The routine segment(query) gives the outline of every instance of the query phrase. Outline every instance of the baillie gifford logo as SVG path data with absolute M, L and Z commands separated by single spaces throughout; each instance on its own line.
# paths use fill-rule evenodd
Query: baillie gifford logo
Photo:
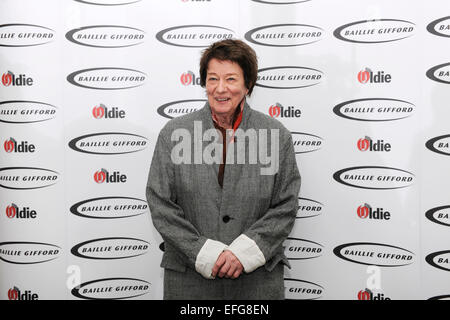
M 194 73 L 191 71 L 187 71 L 180 76 L 180 80 L 181 84 L 185 86 L 190 86 L 188 85 L 196 86 L 194 85 L 200 86 L 200 77 L 198 76 L 196 77 Z
M 4 144 L 4 148 L 5 152 L 10 153 L 31 153 L 35 152 L 35 145 L 31 144 L 27 141 L 23 141 L 19 143 L 13 138 L 12 137 L 8 140 L 5 140 Z
M 369 68 L 366 67 L 364 70 L 359 71 L 358 75 L 357 76 L 358 82 L 362 84 L 371 83 L 390 83 L 392 79 L 391 75 L 386 73 L 386 75 L 384 71 L 378 71 L 375 73 Z
M 33 80 L 31 77 L 27 77 L 25 74 L 21 74 L 17 77 L 13 72 L 9 71 L 8 72 L 3 74 L 2 77 L 2 83 L 5 87 L 14 86 L 32 86 L 33 84 Z
M 287 108 L 280 104 L 281 103 L 276 103 L 275 105 L 271 105 L 268 111 L 269 115 L 273 118 L 279 118 L 277 117 L 284 118 L 297 118 L 301 117 L 301 110 L 297 109 L 293 106 L 288 106 Z
M 365 138 L 362 138 L 357 141 L 357 146 L 358 150 L 363 152 L 367 151 L 374 152 L 390 152 L 391 150 L 391 144 L 387 143 L 383 140 L 371 140 L 373 139 L 365 135 Z
M 95 106 L 92 110 L 92 114 L 95 119 L 121 119 L 125 118 L 126 114 L 124 110 L 119 110 L 117 107 L 109 108 L 102 104 L 98 105 L 100 106 Z
M 106 183 L 124 183 L 127 181 L 127 177 L 125 174 L 121 174 L 119 171 L 115 171 L 111 174 L 105 169 L 102 168 L 100 171 L 96 171 L 93 177 L 95 182 L 99 184 Z
M 390 298 L 381 293 L 377 293 L 376 295 L 370 290 L 366 288 L 367 289 L 359 291 L 357 295 L 357 299 L 361 301 L 362 300 L 391 300 Z
M 365 203 L 365 204 L 358 207 L 357 210 L 357 216 L 362 219 L 385 220 L 390 220 L 391 216 L 389 212 L 384 210 L 383 208 L 379 208 L 373 209 L 369 204 Z
M 22 292 L 21 291 L 18 287 L 14 286 L 13 288 L 9 289 L 7 294 L 8 298 L 8 300 L 12 301 L 13 300 L 23 301 L 26 300 L 38 300 L 39 296 L 37 295 L 39 294 L 33 293 L 29 290 Z
M 35 219 L 37 215 L 37 213 L 35 210 L 31 210 L 30 207 L 23 207 L 21 210 L 16 204 L 12 203 L 12 204 L 7 206 L 5 211 L 6 215 L 9 219 L 15 219 L 13 218 L 20 219 Z

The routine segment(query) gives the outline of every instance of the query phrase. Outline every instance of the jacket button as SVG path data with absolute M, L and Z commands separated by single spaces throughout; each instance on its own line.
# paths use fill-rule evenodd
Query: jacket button
M 224 223 L 228 223 L 230 221 L 230 217 L 227 215 L 223 217 L 223 221 Z

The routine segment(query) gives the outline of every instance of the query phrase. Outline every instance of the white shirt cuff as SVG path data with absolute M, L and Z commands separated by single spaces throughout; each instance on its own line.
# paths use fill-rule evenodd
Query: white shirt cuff
M 232 242 L 228 248 L 239 260 L 243 266 L 246 273 L 250 273 L 259 267 L 267 263 L 263 254 L 260 250 L 255 241 L 248 237 L 244 234 L 242 234 Z
M 226 245 L 221 242 L 209 239 L 207 239 L 205 243 L 200 250 L 197 256 L 195 264 L 195 268 L 197 272 L 201 274 L 204 278 L 209 279 L 215 279 L 211 276 L 212 270 L 220 254 L 226 249 L 227 249 L 227 245 Z

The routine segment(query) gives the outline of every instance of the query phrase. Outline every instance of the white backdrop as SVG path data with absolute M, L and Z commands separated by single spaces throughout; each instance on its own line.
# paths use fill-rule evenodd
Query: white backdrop
M 448 298 L 450 294 L 450 195 L 450 130 L 448 125 L 450 92 L 450 5 L 448 1 L 326 0 L 295 1 L 231 0 L 190 1 L 186 0 L 28 0 L 24 1 L 2 0 L 0 4 L 0 139 L 0 299 L 96 299 L 101 298 L 162 299 L 161 238 L 153 228 L 145 198 L 145 187 L 154 145 L 160 129 L 171 118 L 202 108 L 207 96 L 199 84 L 198 64 L 201 50 L 213 41 L 231 37 L 242 39 L 254 48 L 259 58 L 259 80 L 249 103 L 253 108 L 276 117 L 292 132 L 303 181 L 296 225 L 285 245 L 293 269 L 286 269 L 286 298 L 291 299 L 415 299 Z

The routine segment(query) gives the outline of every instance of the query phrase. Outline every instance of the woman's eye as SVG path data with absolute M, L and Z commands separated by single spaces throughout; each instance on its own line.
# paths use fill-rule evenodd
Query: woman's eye
M 234 81 L 235 79 L 236 78 L 231 78 L 233 77 L 226 79 L 229 81 Z
M 210 81 L 214 81 L 218 79 L 217 78 L 211 77 L 207 79 Z

